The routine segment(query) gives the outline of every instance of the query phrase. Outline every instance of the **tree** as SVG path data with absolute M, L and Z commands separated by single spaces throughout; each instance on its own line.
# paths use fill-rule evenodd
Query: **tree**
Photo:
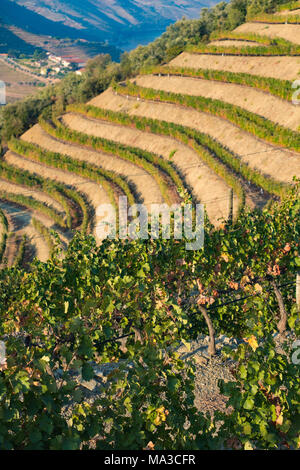
M 247 1 L 245 0 L 235 0 L 230 3 L 230 4 L 228 8 L 229 12 L 228 13 L 228 17 L 227 21 L 229 29 L 231 29 L 231 30 L 235 28 L 245 21 L 247 10 Z

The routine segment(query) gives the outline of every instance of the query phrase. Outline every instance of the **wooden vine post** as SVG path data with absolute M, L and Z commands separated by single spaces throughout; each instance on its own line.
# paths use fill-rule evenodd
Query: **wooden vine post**
M 210 356 L 214 356 L 216 354 L 215 339 L 215 333 L 212 322 L 207 312 L 206 308 L 200 305 L 199 304 L 199 308 L 206 322 L 208 327 L 210 340 L 209 341 L 208 349 L 208 353 Z
M 288 317 L 283 298 L 281 293 L 277 285 L 275 279 L 274 281 L 273 279 L 272 284 L 277 301 L 279 306 L 280 318 L 279 323 L 278 321 L 277 327 L 281 338 L 283 338 L 286 331 L 287 323 L 287 319 Z
M 199 308 L 205 320 L 208 327 L 209 333 L 209 339 L 210 337 L 208 348 L 208 354 L 213 357 L 216 353 L 215 340 L 215 331 L 212 322 L 206 309 L 203 305 L 198 304 Z M 201 290 L 200 282 L 201 281 L 197 280 L 199 291 Z

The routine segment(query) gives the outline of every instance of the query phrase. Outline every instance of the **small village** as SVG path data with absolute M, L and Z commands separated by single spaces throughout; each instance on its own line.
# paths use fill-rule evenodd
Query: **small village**
M 59 56 L 46 51 L 45 56 L 41 57 L 39 53 L 32 56 L 26 56 L 22 55 L 18 58 L 9 56 L 9 54 L 0 54 L 0 60 L 2 59 L 8 65 L 16 70 L 17 69 L 23 72 L 31 75 L 39 79 L 48 83 L 53 83 L 62 78 L 70 72 L 74 72 L 79 75 L 81 75 L 87 62 L 83 62 L 82 59 L 72 56 Z

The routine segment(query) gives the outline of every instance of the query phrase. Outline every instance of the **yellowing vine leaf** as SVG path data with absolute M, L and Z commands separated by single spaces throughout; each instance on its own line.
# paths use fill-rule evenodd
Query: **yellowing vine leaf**
M 277 417 L 276 422 L 276 424 L 281 426 L 283 423 L 283 415 L 281 414 Z
M 262 293 L 263 291 L 263 289 L 261 285 L 257 283 L 254 285 L 254 287 L 255 291 L 259 293 Z
M 152 441 L 149 441 L 147 445 L 143 450 L 154 450 L 155 448 L 155 446 Z
M 243 339 L 249 344 L 253 350 L 254 352 L 258 347 L 258 343 L 255 336 L 253 334 L 251 337 Z
M 247 441 L 244 445 L 244 450 L 252 450 L 254 449 L 250 441 Z

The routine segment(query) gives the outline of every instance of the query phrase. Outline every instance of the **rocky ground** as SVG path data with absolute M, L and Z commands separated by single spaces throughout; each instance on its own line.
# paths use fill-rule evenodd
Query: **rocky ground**
M 192 342 L 187 345 L 181 345 L 177 350 L 183 360 L 187 362 L 193 359 L 196 364 L 195 387 L 195 406 L 204 413 L 212 413 L 216 410 L 225 411 L 226 407 L 226 398 L 219 392 L 218 381 L 221 379 L 228 381 L 234 380 L 231 370 L 233 365 L 232 361 L 224 358 L 221 354 L 222 347 L 226 345 L 235 348 L 238 344 L 237 340 L 222 336 L 216 339 L 216 345 L 217 355 L 210 359 L 207 351 L 209 338 L 206 336 L 200 336 L 197 340 Z M 94 401 L 99 395 L 99 392 L 103 385 L 109 382 L 111 373 L 119 367 L 120 363 L 110 363 L 94 366 L 95 378 L 87 382 L 78 377 L 77 379 L 80 383 L 85 399 L 90 402 Z
M 201 412 L 212 414 L 215 410 L 225 411 L 227 398 L 219 392 L 218 380 L 231 381 L 235 380 L 233 374 L 234 364 L 233 360 L 224 357 L 221 352 L 224 346 L 228 346 L 234 350 L 245 340 L 239 340 L 221 335 L 215 339 L 216 350 L 216 354 L 213 358 L 209 356 L 208 352 L 209 336 L 200 336 L 194 341 L 180 345 L 177 350 L 183 360 L 187 362 L 194 360 L 196 365 L 195 384 L 195 405 Z M 94 379 L 88 382 L 84 381 L 78 377 L 83 392 L 86 399 L 92 402 L 98 396 L 99 391 L 103 384 L 109 383 L 111 373 L 120 366 L 120 363 L 109 363 L 94 366 L 95 375 Z M 280 345 L 278 334 L 274 334 L 274 339 L 279 353 L 283 352 Z M 287 334 L 293 341 L 296 336 L 292 333 Z

